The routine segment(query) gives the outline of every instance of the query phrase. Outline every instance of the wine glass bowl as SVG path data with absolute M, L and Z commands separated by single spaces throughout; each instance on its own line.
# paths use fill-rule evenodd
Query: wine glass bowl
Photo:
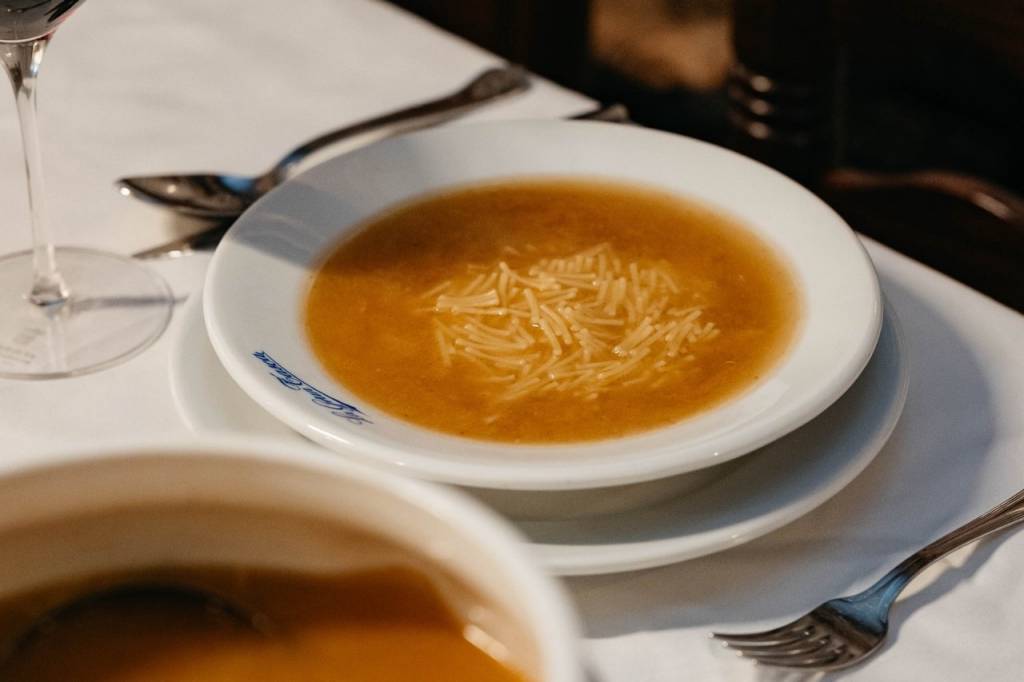
M 65 377 L 102 369 L 134 355 L 159 337 L 168 324 L 174 298 L 165 282 L 149 269 L 127 257 L 88 249 L 56 247 L 49 236 L 40 149 L 36 123 L 36 86 L 43 55 L 55 29 L 81 4 L 82 0 L 0 0 L 0 61 L 12 84 L 22 136 L 33 248 L 0 257 L 0 377 L 23 379 Z
M 0 0 L 0 43 L 15 43 L 32 41 L 50 35 L 82 0 Z

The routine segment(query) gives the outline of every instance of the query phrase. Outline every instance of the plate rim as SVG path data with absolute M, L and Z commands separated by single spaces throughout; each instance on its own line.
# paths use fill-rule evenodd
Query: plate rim
M 535 542 L 530 536 L 528 530 L 530 522 L 515 522 L 518 529 L 526 536 L 539 560 L 549 571 L 562 576 L 602 575 L 664 566 L 718 553 L 767 535 L 805 516 L 831 499 L 853 482 L 875 459 L 889 441 L 903 413 L 910 387 L 910 366 L 905 335 L 899 317 L 886 300 L 884 324 L 891 330 L 893 361 L 897 365 L 896 391 L 887 410 L 864 440 L 856 455 L 835 468 L 830 476 L 819 479 L 817 486 L 786 506 L 774 509 L 740 523 L 707 532 L 708 537 L 703 543 L 693 544 L 691 536 L 679 536 L 640 543 L 642 548 L 629 544 L 630 556 L 609 556 L 605 545 L 589 545 L 606 549 L 602 555 L 586 560 L 586 553 L 565 557 L 564 549 L 572 545 Z M 653 506 L 670 508 L 672 501 Z M 682 542 L 684 538 L 691 539 L 691 543 Z M 815 419 L 827 419 L 826 414 Z M 880 343 L 879 350 L 886 352 Z M 708 487 L 717 485 L 715 480 Z
M 870 257 L 851 229 L 834 211 L 797 183 L 760 164 L 720 147 L 679 135 L 592 122 L 520 121 L 476 124 L 425 131 L 391 139 L 321 164 L 265 196 L 232 227 L 211 261 L 204 289 L 205 322 L 212 343 L 221 361 L 242 389 L 266 410 L 310 438 L 331 449 L 348 452 L 363 460 L 397 466 L 427 480 L 473 486 L 517 490 L 582 489 L 641 482 L 715 465 L 742 456 L 809 422 L 833 403 L 852 385 L 870 359 L 881 329 L 880 287 Z M 290 184 L 296 186 L 343 171 L 349 158 L 372 153 L 389 145 L 429 142 L 471 132 L 550 129 L 565 130 L 564 126 L 599 126 L 610 135 L 662 136 L 677 145 L 732 158 L 734 163 L 759 167 L 767 183 L 782 183 L 805 199 L 803 203 L 833 221 L 837 243 L 849 239 L 849 263 L 862 274 L 867 303 L 864 308 L 869 323 L 846 352 L 848 356 L 833 379 L 811 393 L 816 398 L 795 400 L 796 407 L 773 408 L 773 412 L 783 411 L 771 419 L 755 418 L 741 429 L 725 430 L 691 445 L 683 455 L 677 444 L 653 446 L 641 455 L 628 458 L 601 456 L 582 465 L 568 457 L 539 464 L 520 459 L 468 461 L 424 451 L 404 451 L 337 423 L 300 402 L 283 398 L 267 381 L 262 369 L 245 362 L 249 350 L 235 347 L 231 325 L 216 309 L 228 306 L 223 290 L 231 290 L 230 277 L 221 274 L 245 247 L 243 236 L 251 224 L 259 225 L 254 217 Z M 428 437 L 450 442 L 450 447 L 508 447 L 504 444 L 483 443 L 434 432 L 415 425 L 407 425 Z M 602 446 L 600 442 L 515 447 L 524 452 L 534 449 L 539 453 Z M 620 449 L 639 446 L 641 439 L 673 425 L 613 440 Z M 296 351 L 304 357 L 312 354 L 307 347 Z M 562 176 L 582 175 L 564 170 Z M 641 182 L 623 176 L 622 182 Z
M 812 490 L 789 505 L 754 517 L 739 525 L 740 529 L 728 526 L 707 533 L 714 536 L 695 544 L 692 536 L 678 535 L 609 552 L 606 545 L 591 545 L 584 551 L 567 543 L 536 542 L 528 536 L 530 522 L 510 520 L 526 538 L 536 558 L 551 573 L 564 576 L 600 575 L 659 567 L 717 553 L 771 533 L 809 513 L 832 498 L 859 476 L 882 450 L 898 423 L 906 402 L 910 380 L 910 366 L 905 335 L 898 315 L 889 302 L 885 303 L 885 324 L 892 330 L 894 361 L 898 369 L 896 393 L 888 410 L 854 457 L 837 467 Z M 170 366 L 172 392 L 176 408 L 190 430 L 199 435 L 238 430 L 237 426 L 227 423 L 219 426 L 210 420 L 198 417 L 188 405 L 188 387 L 196 383 L 183 376 L 182 368 L 194 364 L 183 360 L 194 359 L 198 344 L 204 343 L 203 350 L 222 372 L 218 379 L 226 382 L 236 390 L 239 398 L 257 405 L 234 381 L 220 363 L 205 334 L 201 296 L 195 295 L 183 308 L 179 326 L 171 337 Z M 288 429 L 286 437 L 306 441 L 297 431 Z M 283 425 L 267 412 L 266 417 L 275 427 Z M 565 552 L 570 546 L 574 549 L 570 556 Z M 878 352 L 885 351 L 881 343 Z

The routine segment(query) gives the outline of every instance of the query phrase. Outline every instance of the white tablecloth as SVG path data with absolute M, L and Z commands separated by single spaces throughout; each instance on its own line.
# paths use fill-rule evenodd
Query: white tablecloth
M 91 1 L 59 31 L 44 64 L 39 95 L 53 229 L 60 241 L 129 253 L 161 242 L 189 227 L 154 208 L 117 196 L 110 182 L 119 175 L 197 169 L 256 171 L 300 140 L 337 125 L 449 90 L 495 58 L 387 5 L 367 0 L 302 0 L 296 3 L 243 0 Z M 704 636 L 712 628 L 749 629 L 783 621 L 832 596 L 861 588 L 924 543 L 1024 486 L 1024 353 L 1024 317 L 886 248 L 868 242 L 886 291 L 906 329 L 913 377 L 906 412 L 891 442 L 853 484 L 812 514 L 760 540 L 719 554 L 660 569 L 568 581 L 586 625 L 593 678 L 602 682 L 654 682 L 801 679 L 798 675 L 763 672 L 718 650 Z M 903 682 L 908 679 L 1018 681 L 1024 673 L 1024 594 L 1024 538 L 1009 533 L 947 558 L 897 604 L 892 644 L 868 665 L 842 676 L 851 680 Z M 0 381 L 0 454 L 9 460 L 113 436 L 186 435 L 168 387 L 168 339 L 166 335 L 152 349 L 114 369 L 81 378 L 40 383 Z M 27 216 L 17 125 L 12 98 L 0 96 L 0 253 L 28 247 Z M 528 95 L 496 105 L 478 117 L 555 117 L 586 109 L 587 99 L 540 81 Z M 208 259 L 200 256 L 154 264 L 182 298 L 198 290 Z

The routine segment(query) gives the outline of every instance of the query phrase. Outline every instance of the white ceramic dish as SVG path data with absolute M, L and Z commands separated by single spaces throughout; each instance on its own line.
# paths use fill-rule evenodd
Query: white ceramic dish
M 772 441 L 809 421 L 842 395 L 865 366 L 876 343 L 882 319 L 877 280 L 869 259 L 848 225 L 814 195 L 771 169 L 718 147 L 679 136 L 633 127 L 589 122 L 519 121 L 442 128 L 389 140 L 328 161 L 271 192 L 242 216 L 223 240 L 210 265 L 203 303 L 210 339 L 224 366 L 246 393 L 285 423 L 312 439 L 355 458 L 387 465 L 419 478 L 491 489 L 557 490 L 596 488 L 655 480 L 723 463 Z M 410 425 L 369 406 L 326 374 L 307 344 L 300 317 L 311 273 L 337 242 L 366 219 L 395 204 L 450 187 L 524 176 L 590 176 L 641 184 L 695 198 L 734 215 L 771 244 L 790 265 L 804 294 L 804 319 L 797 340 L 775 369 L 749 391 L 717 408 L 674 425 L 623 438 L 567 445 L 514 446 L 457 438 Z
M 800 429 L 725 468 L 723 474 L 699 492 L 650 507 L 608 517 L 544 522 L 518 522 L 544 566 L 551 572 L 564 575 L 606 573 L 658 566 L 713 553 L 764 535 L 806 514 L 841 490 L 872 461 L 887 440 L 902 411 L 908 383 L 908 366 L 894 317 L 890 310 L 874 358 L 849 391 L 824 413 Z M 250 399 L 225 372 L 204 333 L 201 300 L 190 301 L 171 340 L 171 385 L 179 411 L 188 426 L 197 433 L 242 432 L 257 437 L 284 437 L 303 440 Z
M 175 443 L 108 445 L 38 457 L 30 464 L 0 464 L 0 598 L 53 583 L 123 570 L 181 565 L 233 566 L 334 573 L 380 566 L 409 565 L 429 575 L 450 606 L 506 647 L 509 662 L 537 682 L 583 682 L 577 654 L 578 626 L 562 590 L 530 561 L 517 535 L 488 510 L 459 494 L 342 460 L 313 445 L 252 437 Z

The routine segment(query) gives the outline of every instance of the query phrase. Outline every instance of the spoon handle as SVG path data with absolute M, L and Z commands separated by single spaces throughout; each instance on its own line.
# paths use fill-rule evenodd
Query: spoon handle
M 209 227 L 194 233 L 148 249 L 134 253 L 132 257 L 140 259 L 175 258 L 202 251 L 211 251 L 216 247 L 235 219 L 229 218 L 218 221 Z M 623 104 L 614 103 L 600 106 L 568 118 L 572 120 L 587 120 L 617 123 L 630 123 L 629 111 Z
M 315 151 L 344 142 L 344 146 L 336 151 L 340 153 L 398 134 L 433 126 L 455 118 L 470 110 L 499 98 L 528 89 L 530 84 L 526 72 L 519 66 L 510 66 L 487 69 L 459 90 L 449 95 L 366 120 L 323 134 L 300 145 L 284 156 L 267 175 L 276 182 L 282 181 L 293 167 Z

